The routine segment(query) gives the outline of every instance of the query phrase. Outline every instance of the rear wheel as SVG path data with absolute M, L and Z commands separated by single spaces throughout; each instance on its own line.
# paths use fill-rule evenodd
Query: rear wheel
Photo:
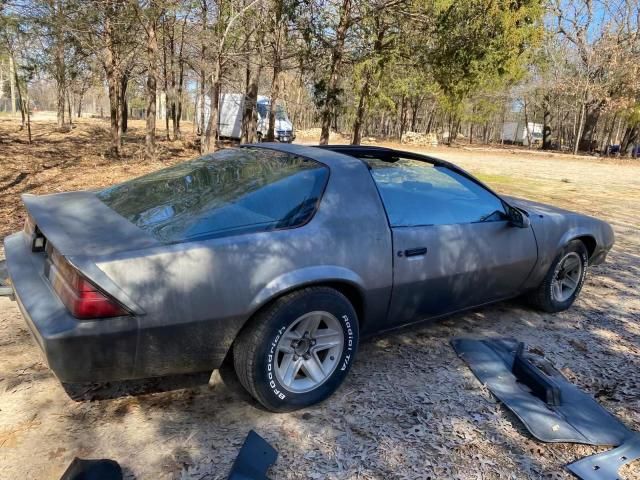
M 573 240 L 567 244 L 555 259 L 543 281 L 538 288 L 529 294 L 529 299 L 532 304 L 543 311 L 554 313 L 568 309 L 574 302 L 581 290 L 585 279 L 588 262 L 588 252 L 586 246 L 579 240 Z
M 347 375 L 355 356 L 358 343 L 358 321 L 353 307 L 344 295 L 329 287 L 310 287 L 284 296 L 254 317 L 241 333 L 234 344 L 233 356 L 235 369 L 239 379 L 246 390 L 267 409 L 278 412 L 296 410 L 324 400 L 336 390 Z

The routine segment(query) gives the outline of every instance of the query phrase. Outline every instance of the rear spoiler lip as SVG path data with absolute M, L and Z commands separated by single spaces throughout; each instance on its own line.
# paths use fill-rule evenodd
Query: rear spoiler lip
M 42 195 L 22 194 L 21 198 L 28 213 L 54 248 L 84 276 L 128 311 L 135 315 L 142 315 L 146 314 L 143 308 L 129 297 L 110 277 L 97 266 L 93 252 L 101 252 L 108 255 L 112 255 L 121 249 L 114 249 L 114 243 L 128 245 L 121 250 L 127 250 L 131 246 L 138 248 L 146 248 L 157 245 L 157 241 L 99 201 L 91 191 L 79 191 L 75 192 Z M 94 222 L 89 230 L 83 230 L 75 220 L 78 213 L 84 213 L 89 211 Z M 108 214 L 109 225 L 105 228 L 101 223 Z
M 126 219 L 98 199 L 93 191 L 76 191 L 41 195 L 22 194 L 21 198 L 26 209 L 40 230 L 55 247 L 58 252 L 66 257 L 78 255 L 90 257 L 98 255 L 110 255 L 132 250 L 138 250 L 162 245 L 161 242 Z
M 84 276 L 93 283 L 101 290 L 114 299 L 134 315 L 138 316 L 146 314 L 145 310 L 135 302 L 103 271 L 92 261 L 88 258 L 79 256 L 65 256 L 66 260 Z

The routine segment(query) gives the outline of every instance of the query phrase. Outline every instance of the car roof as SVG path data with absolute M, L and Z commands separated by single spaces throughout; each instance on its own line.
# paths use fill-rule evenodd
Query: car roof
M 435 165 L 446 166 L 460 171 L 460 168 L 446 161 L 436 158 L 421 154 L 379 146 L 347 145 L 303 145 L 272 142 L 267 143 L 251 144 L 240 145 L 243 147 L 266 148 L 285 152 L 306 157 L 326 164 L 331 167 L 347 166 L 355 161 L 361 163 L 368 158 L 373 159 L 378 159 L 384 161 L 393 161 L 399 156 L 426 162 Z
M 304 145 L 280 143 L 271 143 L 247 144 L 240 147 L 267 148 L 306 157 L 323 163 L 333 169 L 351 168 L 365 165 L 370 168 L 366 162 L 367 158 L 393 162 L 399 157 L 421 161 L 437 166 L 447 167 L 481 186 L 508 204 L 502 197 L 486 184 L 455 164 L 433 157 L 412 152 L 398 150 L 386 147 L 361 145 Z
M 312 148 L 326 149 L 338 153 L 340 153 L 362 159 L 371 158 L 386 161 L 390 161 L 395 157 L 401 156 L 407 158 L 423 161 L 436 165 L 453 166 L 449 162 L 423 154 L 400 150 L 387 147 L 363 145 L 317 145 Z
M 320 162 L 328 166 L 332 169 L 339 170 L 343 168 L 363 167 L 363 161 L 351 155 L 326 149 L 315 148 L 314 146 L 272 142 L 263 142 L 265 143 L 249 144 L 240 145 L 240 147 L 247 148 L 260 148 L 274 150 L 296 155 Z

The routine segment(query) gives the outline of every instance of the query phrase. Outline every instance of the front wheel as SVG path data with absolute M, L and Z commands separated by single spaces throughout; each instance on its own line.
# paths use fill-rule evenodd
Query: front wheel
M 243 330 L 234 344 L 233 354 L 235 370 L 244 388 L 267 409 L 277 412 L 290 411 L 306 407 L 324 400 L 336 390 L 345 378 L 354 360 L 359 340 L 358 321 L 354 308 L 345 296 L 330 287 L 310 287 L 283 296 L 253 318 Z
M 579 240 L 573 240 L 567 244 L 557 256 L 540 286 L 529 294 L 529 300 L 536 307 L 547 312 L 554 313 L 568 309 L 574 302 L 581 290 L 585 280 L 588 263 L 588 252 L 583 242 Z

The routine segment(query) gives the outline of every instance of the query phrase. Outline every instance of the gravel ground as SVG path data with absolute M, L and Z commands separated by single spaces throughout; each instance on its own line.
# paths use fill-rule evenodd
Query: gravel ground
M 332 398 L 316 407 L 289 414 L 268 414 L 251 401 L 228 372 L 213 376 L 210 385 L 149 394 L 168 385 L 157 381 L 137 385 L 143 395 L 77 402 L 70 399 L 47 368 L 14 302 L 0 297 L 0 479 L 58 479 L 73 457 L 115 459 L 122 464 L 129 478 L 224 479 L 248 431 L 253 428 L 279 450 L 279 458 L 271 473 L 271 478 L 481 479 L 570 478 L 563 465 L 603 449 L 567 444 L 545 444 L 535 441 L 515 418 L 490 395 L 448 345 L 454 336 L 513 336 L 546 354 L 574 383 L 592 394 L 630 427 L 640 431 L 640 300 L 637 280 L 640 273 L 640 166 L 631 163 L 501 150 L 431 149 L 425 151 L 455 162 L 478 175 L 501 192 L 550 203 L 607 219 L 614 228 L 618 239 L 606 265 L 591 268 L 583 293 L 572 309 L 558 315 L 540 314 L 513 300 L 366 341 L 346 382 Z M 625 467 L 622 478 L 640 480 L 640 461 Z M 15 198 L 3 201 L 17 211 L 17 191 L 9 191 Z M 111 393 L 122 394 L 121 386 L 111 386 Z M 88 391 L 85 397 L 101 397 L 100 392 Z

